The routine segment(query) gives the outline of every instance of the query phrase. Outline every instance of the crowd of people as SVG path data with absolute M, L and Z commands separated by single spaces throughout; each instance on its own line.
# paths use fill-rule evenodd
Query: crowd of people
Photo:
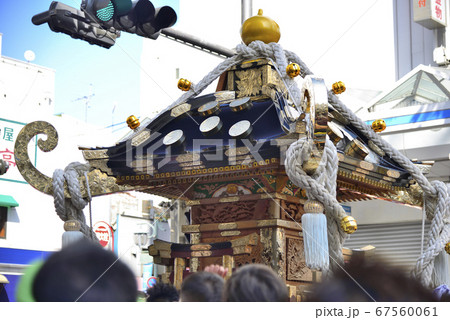
M 136 279 L 132 271 L 111 252 L 103 249 L 100 245 L 87 240 L 81 240 L 53 254 L 45 261 L 35 265 L 24 275 L 18 289 L 17 301 L 68 302 L 74 301 L 117 302 L 137 302 L 138 293 Z M 356 257 L 344 266 L 333 271 L 332 275 L 312 286 L 305 300 L 317 302 L 363 302 L 367 301 L 382 302 L 427 302 L 450 301 L 450 289 L 445 285 L 439 286 L 434 291 L 421 285 L 418 281 L 407 276 L 404 272 L 388 267 L 384 263 Z M 248 264 L 234 270 L 230 279 L 224 280 L 228 270 L 218 265 L 208 266 L 202 271 L 189 274 L 183 281 L 179 291 L 173 285 L 159 282 L 147 290 L 146 302 L 290 302 L 287 286 L 277 274 L 269 267 L 261 264 Z

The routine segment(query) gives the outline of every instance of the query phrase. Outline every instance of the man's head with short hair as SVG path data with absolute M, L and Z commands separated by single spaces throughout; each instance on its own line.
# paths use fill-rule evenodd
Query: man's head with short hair
M 331 276 L 314 286 L 307 300 L 313 302 L 418 302 L 437 301 L 429 289 L 424 287 L 418 280 L 407 275 L 405 271 L 392 266 L 385 262 L 374 258 L 367 259 L 362 256 L 354 255 L 348 264 L 341 268 L 337 268 Z
M 35 301 L 58 302 L 90 301 L 97 302 L 135 302 L 137 297 L 137 283 L 133 272 L 110 251 L 106 250 L 98 244 L 86 239 L 82 239 L 49 256 L 36 275 L 32 289 Z
M 179 298 L 179 295 L 177 290 L 173 285 L 164 283 L 157 283 L 148 289 L 147 290 L 147 294 L 148 296 L 146 301 L 149 302 L 178 302 Z
M 225 284 L 224 297 L 224 301 L 231 302 L 287 302 L 289 299 L 287 287 L 278 275 L 269 267 L 261 264 L 249 264 L 238 269 Z
M 222 297 L 222 293 L 224 285 L 224 281 L 222 277 L 215 273 L 207 272 L 202 271 L 191 274 L 185 278 L 182 284 L 180 292 L 180 302 L 217 302 L 221 301 Z

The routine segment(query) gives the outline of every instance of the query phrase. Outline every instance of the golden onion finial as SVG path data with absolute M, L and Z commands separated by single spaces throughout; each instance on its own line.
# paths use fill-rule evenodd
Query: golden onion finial
M 262 41 L 267 44 L 273 42 L 277 43 L 280 38 L 280 29 L 278 24 L 272 19 L 266 16 L 263 16 L 263 9 L 258 9 L 258 15 L 249 18 L 245 20 L 241 28 L 241 38 L 246 45 L 250 44 L 253 41 L 258 40 Z
M 139 127 L 140 125 L 139 119 L 136 116 L 132 115 L 127 118 L 126 122 L 129 128 L 133 130 Z
M 378 133 L 384 131 L 386 128 L 386 124 L 384 120 L 382 119 L 378 119 L 374 121 L 373 121 L 371 126 L 374 131 Z
M 449 254 L 450 254 L 450 242 L 448 242 L 445 247 L 445 251 Z
M 178 81 L 178 85 L 177 85 L 180 90 L 185 91 L 189 91 L 191 87 L 192 84 L 191 83 L 189 80 L 182 78 L 181 77 Z
M 351 216 L 345 216 L 341 221 L 341 227 L 345 233 L 350 234 L 354 233 L 357 229 L 357 224 L 355 219 Z
M 339 81 L 332 84 L 332 90 L 334 93 L 335 94 L 340 94 L 344 92 L 345 92 L 346 89 L 345 84 L 341 81 Z
M 301 70 L 300 66 L 296 63 L 290 63 L 286 68 L 286 73 L 287 73 L 289 77 L 293 78 L 299 75 Z

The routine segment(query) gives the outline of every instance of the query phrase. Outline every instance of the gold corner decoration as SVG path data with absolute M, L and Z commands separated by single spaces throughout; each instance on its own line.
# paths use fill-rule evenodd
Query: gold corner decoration
M 39 191 L 49 195 L 53 195 L 53 179 L 40 172 L 31 162 L 28 152 L 28 144 L 37 134 L 43 134 L 47 136 L 46 140 L 39 138 L 37 144 L 40 150 L 44 152 L 48 152 L 54 150 L 58 143 L 58 135 L 56 129 L 50 124 L 44 121 L 37 121 L 28 124 L 22 128 L 17 137 L 14 149 L 15 159 L 19 172 L 30 185 Z M 88 172 L 89 189 L 92 196 L 102 195 L 130 190 L 134 190 L 139 187 L 125 185 L 117 185 L 116 178 L 109 176 L 97 169 Z M 86 186 L 85 176 L 79 178 L 82 197 L 88 197 Z M 71 198 L 66 185 L 65 187 L 64 194 L 66 198 Z
M 42 121 L 37 121 L 28 124 L 22 128 L 18 135 L 15 143 L 14 152 L 15 159 L 18 170 L 23 177 L 31 186 L 44 193 L 51 195 L 53 194 L 52 178 L 45 175 L 35 168 L 30 159 L 28 152 L 28 145 L 32 138 L 39 134 L 43 134 L 47 136 L 46 141 L 39 137 L 37 144 L 40 150 L 44 152 L 52 151 L 58 145 L 58 135 L 56 129 L 49 123 Z

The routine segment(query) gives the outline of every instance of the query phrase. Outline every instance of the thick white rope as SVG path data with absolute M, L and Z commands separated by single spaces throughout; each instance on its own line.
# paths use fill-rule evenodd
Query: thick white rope
M 74 220 L 79 221 L 81 226 L 80 232 L 91 238 L 96 239 L 95 234 L 90 227 L 86 224 L 86 220 L 83 211 L 83 209 L 88 202 L 82 197 L 79 184 L 78 177 L 89 171 L 89 165 L 76 162 L 73 162 L 68 165 L 64 171 L 60 169 L 56 169 L 53 174 L 53 180 L 54 202 L 56 212 L 62 221 Z M 65 181 L 71 197 L 70 199 L 66 199 L 64 195 L 64 185 Z
M 421 280 L 423 284 L 435 287 L 442 283 L 434 283 L 439 279 L 432 279 L 435 259 L 445 248 L 446 243 L 450 241 L 450 187 L 439 181 L 432 181 L 431 183 L 436 189 L 438 193 L 437 202 L 435 206 L 430 206 L 425 209 L 432 207 L 434 215 L 427 212 L 427 216 L 432 215 L 433 216 L 428 234 L 426 248 L 422 253 L 418 259 L 415 267 L 412 272 L 413 275 Z
M 327 219 L 327 227 L 330 261 L 331 265 L 343 263 L 342 247 L 346 236 L 345 232 L 340 227 L 340 221 L 347 215 L 336 199 L 336 182 L 338 167 L 337 151 L 333 143 L 327 137 L 322 158 L 318 167 L 313 176 L 309 176 L 302 168 L 302 164 L 310 157 L 310 153 L 312 142 L 305 138 L 303 138 L 291 144 L 286 153 L 285 164 L 286 173 L 293 183 L 307 192 L 308 199 L 320 201 L 324 206 Z
M 221 63 L 188 92 L 183 95 L 176 101 L 163 111 L 165 111 L 197 95 L 229 68 L 245 60 L 264 57 L 275 60 L 281 74 L 296 105 L 299 106 L 300 100 L 300 91 L 294 80 L 289 78 L 285 71 L 288 61 L 300 64 L 302 78 L 313 73 L 308 67 L 295 53 L 281 50 L 281 46 L 275 43 L 266 44 L 260 41 L 254 41 L 247 46 L 242 43 L 236 47 L 237 54 Z M 386 142 L 339 100 L 332 91 L 328 91 L 328 102 L 364 135 L 393 159 L 403 168 L 408 171 L 421 187 L 424 193 L 425 205 L 428 219 L 432 221 L 432 230 L 442 229 L 437 225 L 433 227 L 441 218 L 435 218 L 438 204 L 444 202 L 450 204 L 449 195 L 438 191 L 424 176 L 420 170 L 405 156 Z M 345 214 L 336 199 L 322 186 L 305 174 L 301 173 L 301 165 L 295 163 L 302 149 L 298 144 L 304 145 L 299 141 L 292 144 L 290 160 L 286 157 L 285 167 L 289 177 L 295 184 L 295 178 L 305 183 L 304 187 L 321 202 L 322 202 L 327 210 L 333 213 L 332 217 L 344 217 Z M 428 246 L 419 260 L 416 269 L 416 276 L 427 282 L 429 270 L 435 251 L 443 246 L 441 242 L 450 240 L 447 236 L 447 226 L 440 233 L 435 231 L 430 234 L 430 239 L 436 239 L 428 241 Z M 338 221 L 329 218 L 329 231 L 334 234 L 339 233 L 338 244 L 345 237 L 341 232 Z M 441 237 L 439 241 L 435 237 L 439 235 Z M 439 210 L 438 215 L 443 212 Z M 339 252 L 338 257 L 343 253 Z
M 424 193 L 424 207 L 427 218 L 431 223 L 430 231 L 428 236 L 429 240 L 425 252 L 422 252 L 413 271 L 413 275 L 420 279 L 424 284 L 432 286 L 440 285 L 431 283 L 431 276 L 435 258 L 443 248 L 447 242 L 450 242 L 450 238 L 448 234 L 449 214 L 440 209 L 438 203 L 442 204 L 447 203 L 446 207 L 450 209 L 450 192 L 445 193 L 442 184 L 438 182 L 430 183 L 418 168 L 405 156 L 384 140 L 340 101 L 332 91 L 328 91 L 328 97 L 329 103 L 349 121 L 354 126 L 369 139 L 399 164 L 403 168 L 408 171 L 421 187 Z M 299 64 L 301 68 L 301 76 L 313 74 L 303 61 L 294 53 L 286 51 L 288 59 Z M 440 218 L 435 216 L 444 216 L 447 218 Z M 442 221 L 446 221 L 443 226 Z

